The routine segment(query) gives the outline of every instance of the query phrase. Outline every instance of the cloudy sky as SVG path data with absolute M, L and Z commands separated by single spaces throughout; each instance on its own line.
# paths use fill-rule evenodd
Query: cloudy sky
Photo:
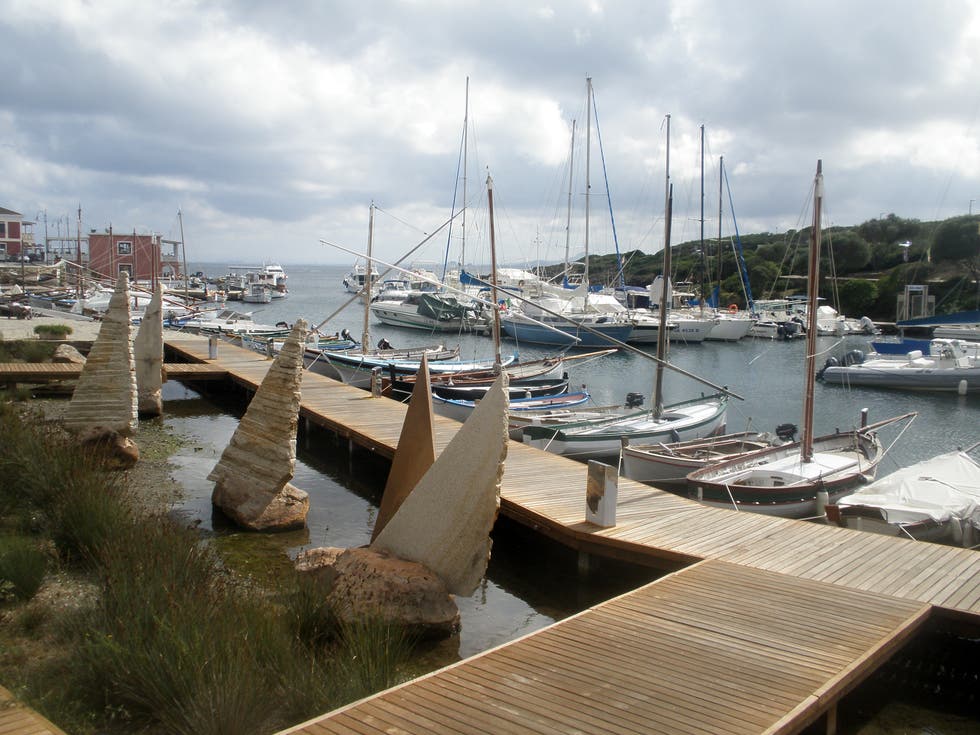
M 366 250 L 370 204 L 376 203 L 374 253 L 385 260 L 399 258 L 446 222 L 466 187 L 467 211 L 413 256 L 421 260 L 459 259 L 464 242 L 466 262 L 487 262 L 486 181 L 492 175 L 498 258 L 511 263 L 564 257 L 567 200 L 572 203 L 571 250 L 580 254 L 584 243 L 586 150 L 591 160 L 590 252 L 613 251 L 606 191 L 607 179 L 620 249 L 656 252 L 663 246 L 666 115 L 670 115 L 670 169 L 674 190 L 673 243 L 698 238 L 701 229 L 700 126 L 705 125 L 705 233 L 712 238 L 718 229 L 718 158 L 723 155 L 728 178 L 722 227 L 732 232 L 729 188 L 740 232 L 783 231 L 803 225 L 816 159 L 824 160 L 827 224 L 849 225 L 890 213 L 927 220 L 980 211 L 980 5 L 970 0 L 826 0 L 822 2 L 695 0 L 493 0 L 313 1 L 139 2 L 135 0 L 0 0 L 0 205 L 38 219 L 38 234 L 73 233 L 79 204 L 84 228 L 148 231 L 179 239 L 177 212 L 182 212 L 188 260 L 219 263 L 352 263 L 353 257 L 320 241 Z M 591 146 L 585 146 L 586 77 L 593 79 L 595 106 Z M 577 130 L 569 184 L 572 120 Z M 460 159 L 466 117 L 466 166 Z

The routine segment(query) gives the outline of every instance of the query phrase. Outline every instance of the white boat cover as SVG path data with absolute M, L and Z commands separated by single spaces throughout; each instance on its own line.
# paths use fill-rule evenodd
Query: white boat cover
M 837 502 L 840 507 L 857 506 L 882 508 L 889 523 L 908 523 L 931 518 L 940 524 L 952 520 L 967 521 L 975 528 L 980 529 L 980 464 L 964 452 L 958 451 L 940 455 L 899 470 L 873 482 Z

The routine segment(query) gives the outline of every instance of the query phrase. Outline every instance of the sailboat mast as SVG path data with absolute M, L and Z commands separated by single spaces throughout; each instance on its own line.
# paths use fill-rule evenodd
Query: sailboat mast
M 665 275 L 664 279 L 659 308 L 660 310 L 657 343 L 657 354 L 658 360 L 656 367 L 654 393 L 654 418 L 660 418 L 664 412 L 663 392 L 662 388 L 664 371 L 663 362 L 666 358 L 668 342 L 667 312 L 669 303 L 668 288 L 669 279 Z M 671 234 L 672 204 L 672 184 L 668 189 L 665 217 L 664 274 L 669 273 L 671 262 L 670 240 Z
M 185 303 L 189 303 L 189 297 L 188 286 L 189 276 L 187 266 L 186 252 L 182 219 L 182 212 L 178 208 L 178 216 L 181 248 L 184 276 L 184 287 Z M 111 259 L 112 248 L 111 225 L 110 223 L 110 257 Z
M 569 266 L 570 232 L 570 227 L 572 203 L 572 184 L 574 165 L 574 142 L 576 126 L 576 121 L 572 120 L 572 126 L 569 162 L 569 179 L 567 199 L 566 230 L 565 256 L 564 259 L 564 276 L 567 280 Z
M 662 288 L 659 307 L 659 319 L 657 341 L 657 359 L 653 399 L 653 414 L 656 419 L 662 416 L 664 403 L 662 395 L 663 373 L 663 362 L 666 358 L 668 345 L 667 330 L 667 313 L 670 300 L 669 295 L 669 276 L 671 264 L 670 242 L 671 234 L 672 204 L 672 187 L 670 183 L 669 163 L 670 139 L 670 113 L 666 117 L 665 199 L 664 254 L 662 281 Z
M 495 348 L 493 369 L 495 374 L 499 374 L 502 366 L 500 347 L 500 317 L 498 299 L 497 276 L 495 244 L 495 235 L 492 188 L 492 179 L 488 173 L 487 184 L 489 227 L 491 253 L 491 289 L 493 305 L 493 339 Z
M 723 270 L 722 266 L 723 262 L 722 229 L 723 185 L 724 171 L 723 156 L 719 156 L 719 184 L 718 207 L 718 226 L 717 249 L 718 254 L 717 267 L 718 301 L 715 305 L 718 308 L 722 307 L 720 299 Z
M 375 206 L 372 200 L 370 207 L 369 226 L 369 234 L 368 238 L 364 288 L 362 295 L 364 302 L 364 311 L 361 344 L 362 354 L 366 354 L 370 340 L 369 325 L 370 307 L 372 287 L 372 255 L 373 237 Z
M 704 215 L 705 194 L 704 187 L 704 124 L 700 124 L 700 129 L 700 260 L 701 262 L 699 286 L 700 292 L 699 296 L 700 310 L 702 316 L 704 311 L 704 287 L 706 275 L 707 260 L 705 252 L 704 233 L 705 216 Z
M 464 125 L 463 140 L 463 173 L 462 180 L 463 202 L 463 207 L 461 215 L 461 238 L 460 261 L 460 273 L 465 266 L 466 222 L 467 194 L 467 168 L 468 146 L 468 107 L 469 85 L 469 78 L 467 75 L 465 89 Z
M 592 81 L 590 76 L 587 80 L 587 103 L 586 166 L 585 213 L 585 252 L 584 275 L 585 290 L 584 303 L 587 309 L 590 283 L 589 254 L 590 214 L 590 192 L 591 188 L 590 177 L 591 110 L 592 100 Z
M 819 260 L 821 245 L 821 232 L 820 228 L 823 193 L 822 161 L 818 159 L 814 185 L 813 222 L 811 236 L 809 259 L 808 297 L 807 302 L 808 316 L 804 381 L 803 429 L 801 445 L 801 461 L 805 463 L 813 460 L 813 435 L 814 393 L 817 323 L 817 305 L 819 285 Z

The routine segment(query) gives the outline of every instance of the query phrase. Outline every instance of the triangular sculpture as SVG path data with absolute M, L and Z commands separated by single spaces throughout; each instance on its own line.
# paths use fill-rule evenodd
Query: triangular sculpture
M 435 460 L 435 449 L 430 377 L 426 358 L 423 354 L 395 453 L 372 534 L 372 541 L 376 538 Z
M 502 373 L 441 454 L 371 544 L 372 549 L 390 552 L 400 558 L 421 563 L 438 574 L 451 594 L 468 596 L 476 589 L 487 568 L 492 543 L 490 535 L 499 507 L 499 493 L 508 444 L 508 377 Z
M 300 387 L 303 371 L 303 356 L 307 323 L 299 318 L 255 394 L 224 452 L 207 479 L 216 483 L 211 502 L 240 526 L 253 530 L 286 530 L 304 527 L 309 509 L 309 495 L 289 484 L 295 471 L 297 430 L 301 395 Z
M 158 416 L 162 414 L 162 386 L 163 378 L 162 371 L 164 352 L 162 310 L 162 286 L 158 283 L 146 308 L 137 333 L 134 346 L 138 395 L 138 413 L 143 416 Z
M 138 425 L 137 386 L 131 328 L 129 301 L 130 296 L 128 274 L 124 270 L 120 275 L 101 324 L 98 335 L 90 351 L 67 409 L 64 421 L 68 428 L 80 434 L 115 432 L 122 437 L 128 438 L 135 435 Z

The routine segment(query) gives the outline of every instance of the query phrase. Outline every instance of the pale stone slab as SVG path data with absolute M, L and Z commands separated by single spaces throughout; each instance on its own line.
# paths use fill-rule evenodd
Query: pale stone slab
M 618 493 L 618 473 L 617 468 L 591 459 L 588 464 L 586 499 L 586 520 L 602 527 L 614 527 L 616 523 L 616 513 Z
M 134 346 L 137 384 L 138 388 L 138 410 L 140 415 L 151 416 L 158 416 L 162 414 L 162 370 L 164 355 L 162 297 L 162 287 L 158 283 L 146 308 L 136 336 Z
M 394 457 L 384 491 L 372 536 L 373 541 L 435 461 L 434 429 L 430 379 L 426 357 L 423 355 L 417 375 Z
M 129 437 L 135 434 L 138 424 L 137 387 L 131 330 L 128 274 L 123 272 L 119 278 L 102 321 L 99 333 L 90 351 L 65 415 L 65 426 L 76 432 L 86 432 L 98 427 L 116 432 L 122 436 Z
M 297 429 L 301 395 L 300 387 L 303 371 L 303 354 L 307 323 L 300 318 L 296 323 L 255 394 L 223 454 L 207 478 L 216 483 L 211 502 L 240 525 L 253 530 L 284 530 L 304 526 L 309 509 L 308 494 L 289 484 L 295 471 Z
M 400 558 L 419 562 L 438 574 L 452 593 L 467 596 L 475 590 L 486 570 L 492 543 L 490 535 L 499 507 L 499 491 L 507 451 L 508 423 L 507 375 L 502 373 L 487 394 L 371 545 L 371 548 L 387 550 Z

